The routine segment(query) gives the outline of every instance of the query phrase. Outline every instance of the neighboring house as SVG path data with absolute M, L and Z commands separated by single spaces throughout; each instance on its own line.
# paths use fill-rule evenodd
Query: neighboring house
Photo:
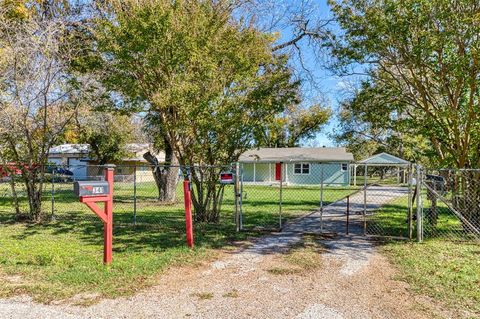
M 282 182 L 291 185 L 319 185 L 323 182 L 326 185 L 339 185 L 337 186 L 349 185 L 350 181 L 350 164 L 354 161 L 353 154 L 346 152 L 346 148 L 331 148 L 324 147 L 320 148 L 261 148 L 248 151 L 242 154 L 239 159 L 243 173 L 243 181 L 247 182 L 269 184 L 278 183 L 282 177 Z
M 87 173 L 88 157 L 90 146 L 87 144 L 64 144 L 53 147 L 49 151 L 48 162 L 56 165 L 60 165 L 74 173 L 73 177 L 78 180 L 86 179 L 88 175 Z
M 54 164 L 61 165 L 74 173 L 73 177 L 75 180 L 96 179 L 103 177 L 103 169 L 96 161 L 89 158 L 90 145 L 86 144 L 64 144 L 50 148 L 49 162 Z M 134 143 L 126 145 L 126 149 L 132 155 L 113 164 L 116 164 L 115 175 L 115 180 L 122 181 L 132 180 L 136 174 L 137 181 L 153 181 L 154 179 L 148 162 L 143 158 L 143 154 L 152 150 L 151 144 L 143 144 Z M 165 155 L 162 151 L 155 154 L 160 163 L 165 162 Z

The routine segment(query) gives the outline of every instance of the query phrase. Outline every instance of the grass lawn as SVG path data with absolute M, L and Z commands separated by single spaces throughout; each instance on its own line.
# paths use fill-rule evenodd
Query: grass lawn
M 258 235 L 253 229 L 259 225 L 270 229 L 278 226 L 279 187 L 261 186 L 245 186 L 243 196 L 244 225 L 247 230 L 236 234 L 233 221 L 233 189 L 229 185 L 225 191 L 220 224 L 195 224 L 195 250 L 188 250 L 185 245 L 185 229 L 182 191 L 178 188 L 178 204 L 162 205 L 155 202 L 156 188 L 152 183 L 139 184 L 137 188 L 137 225 L 133 225 L 133 186 L 129 184 L 115 183 L 113 264 L 107 268 L 102 265 L 102 222 L 73 196 L 71 183 L 55 185 L 55 220 L 41 224 L 15 223 L 12 218 L 12 208 L 10 198 L 1 195 L 9 192 L 6 184 L 0 186 L 0 242 L 0 277 L 3 283 L 0 287 L 0 296 L 5 297 L 17 294 L 29 294 L 38 301 L 45 302 L 66 298 L 83 293 L 109 297 L 131 294 L 153 283 L 160 273 L 168 267 L 176 265 L 194 264 L 215 257 L 215 249 L 229 246 L 235 241 Z M 320 199 L 319 187 L 288 187 L 283 189 L 283 219 L 290 219 L 318 208 Z M 324 190 L 324 203 L 335 201 L 356 190 L 337 187 Z M 44 209 L 51 213 L 51 196 L 49 188 L 44 195 Z M 23 197 L 22 208 L 27 206 Z
M 472 242 L 458 242 L 433 239 L 420 243 L 391 242 L 382 248 L 384 252 L 392 261 L 399 271 L 399 279 L 408 282 L 415 292 L 429 296 L 441 302 L 458 314 L 465 310 L 468 312 L 467 317 L 476 318 L 480 317 L 480 244 Z
M 448 209 L 443 203 L 438 203 L 438 217 L 436 227 L 429 223 L 428 218 L 424 218 L 425 228 L 425 239 L 424 243 L 396 241 L 389 242 L 381 248 L 398 270 L 400 280 L 408 282 L 415 292 L 429 296 L 441 302 L 453 311 L 464 309 L 474 317 L 480 316 L 480 243 L 476 241 L 468 241 L 466 236 L 463 232 L 461 222 Z M 383 235 L 408 237 L 408 229 L 406 221 L 407 213 L 407 197 L 401 197 L 385 205 L 375 214 L 368 219 L 368 232 Z M 431 201 L 425 201 L 425 205 L 428 209 Z M 413 235 L 417 232 L 414 228 Z M 428 210 L 424 209 L 426 215 Z

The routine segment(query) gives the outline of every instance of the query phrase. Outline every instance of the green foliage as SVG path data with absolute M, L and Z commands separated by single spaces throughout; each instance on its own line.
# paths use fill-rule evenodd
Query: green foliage
M 377 101 L 360 101 L 366 106 L 375 106 L 370 112 L 371 117 L 367 119 L 367 124 L 384 123 L 385 117 L 389 117 L 399 124 L 392 128 L 398 133 L 420 135 L 427 139 L 441 164 L 459 167 L 480 167 L 480 141 L 479 84 L 478 79 L 480 75 L 479 54 L 480 40 L 478 36 L 480 29 L 480 22 L 478 14 L 478 5 L 475 1 L 423 0 L 413 0 L 363 1 L 346 0 L 338 2 L 329 1 L 337 21 L 343 30 L 341 34 L 333 36 L 329 45 L 336 59 L 334 67 L 340 74 L 362 73 L 367 75 L 373 85 L 364 86 L 360 92 L 374 89 L 375 95 L 370 92 L 365 96 L 376 97 Z
M 331 114 L 330 109 L 317 105 L 310 106 L 309 108 L 303 108 L 299 105 L 295 104 L 287 108 L 284 113 L 276 117 L 274 121 L 269 125 L 263 136 L 258 142 L 259 146 L 274 147 L 297 147 L 303 141 L 313 138 L 317 132 L 321 130 L 322 126 L 326 124 L 329 119 Z
M 117 107 L 124 109 L 140 107 L 146 112 L 150 131 L 160 135 L 153 140 L 169 145 L 182 165 L 215 165 L 232 163 L 265 131 L 267 127 L 286 106 L 297 102 L 298 83 L 291 81 L 291 73 L 286 63 L 287 57 L 273 55 L 271 37 L 235 21 L 229 1 L 178 1 L 157 0 L 153 1 L 111 1 L 107 7 L 110 13 L 92 21 L 92 53 L 82 61 L 78 61 L 79 66 L 98 72 L 106 89 L 116 93 L 122 98 Z M 196 191 L 193 198 L 196 215 L 201 220 L 218 220 L 218 192 L 216 184 L 218 172 L 214 170 L 192 172 Z
M 83 125 L 80 136 L 80 142 L 89 144 L 91 148 L 90 153 L 90 157 L 96 160 L 101 165 L 108 163 L 113 163 L 118 162 L 130 155 L 125 145 L 130 142 L 137 142 L 132 140 L 132 134 L 134 130 L 131 120 L 127 115 L 117 115 L 108 113 L 96 112 L 92 112 L 91 114 L 82 118 Z
M 333 135 L 338 144 L 346 146 L 358 161 L 377 153 L 386 152 L 400 157 L 410 161 L 427 165 L 434 165 L 439 163 L 435 161 L 435 153 L 429 140 L 423 136 L 419 130 L 405 113 L 406 108 L 405 104 L 399 103 L 393 94 L 384 88 L 380 83 L 373 84 L 364 81 L 360 90 L 352 97 L 343 101 L 340 106 L 340 129 Z
M 158 119 L 162 135 L 166 136 L 183 164 L 200 164 L 229 163 L 251 144 L 253 137 L 295 98 L 297 83 L 290 83 L 290 73 L 285 64 L 285 58 L 273 56 L 270 49 L 271 43 L 268 37 L 251 28 L 245 27 L 234 22 L 225 1 L 220 3 L 180 1 L 173 3 L 169 1 L 136 2 L 132 1 L 119 5 L 114 3 L 110 7 L 115 16 L 113 20 L 100 19 L 95 22 L 95 38 L 97 49 L 89 63 L 106 71 L 103 82 L 108 89 L 121 93 L 128 106 L 141 101 L 150 113 Z

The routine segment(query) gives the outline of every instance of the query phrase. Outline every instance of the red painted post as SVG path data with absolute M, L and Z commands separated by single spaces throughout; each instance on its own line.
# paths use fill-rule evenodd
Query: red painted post
M 114 178 L 113 167 L 107 167 L 105 170 L 105 179 L 109 185 L 109 200 L 104 203 L 104 209 L 107 221 L 104 224 L 104 263 L 109 265 L 112 261 L 112 252 L 113 230 L 113 192 L 114 182 L 113 184 Z
M 188 179 L 184 179 L 184 196 L 185 210 L 186 232 L 187 245 L 191 248 L 193 248 L 194 244 L 193 237 L 193 230 L 192 211 L 190 183 Z
M 108 194 L 99 196 L 80 196 L 80 202 L 85 204 L 103 221 L 104 227 L 104 256 L 103 260 L 105 264 L 110 264 L 112 261 L 112 250 L 113 228 L 113 204 L 114 170 L 114 166 L 107 166 L 105 170 L 105 179 L 109 185 L 109 189 Z M 96 203 L 99 202 L 104 202 L 104 206 L 103 211 Z

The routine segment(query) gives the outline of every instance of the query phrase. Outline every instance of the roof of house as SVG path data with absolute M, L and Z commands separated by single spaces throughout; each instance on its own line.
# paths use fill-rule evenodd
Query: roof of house
M 390 166 L 394 166 L 407 165 L 411 163 L 408 161 L 387 153 L 383 152 L 362 160 L 357 163 L 364 164 L 377 165 Z
M 55 146 L 51 148 L 50 147 L 49 153 L 50 155 L 59 154 L 88 154 L 90 150 L 90 145 L 88 144 L 63 144 L 61 145 Z
M 127 161 L 135 161 L 145 162 L 147 161 L 143 158 L 143 154 L 149 151 L 156 155 L 156 156 L 160 163 L 165 161 L 165 153 L 162 151 L 158 152 L 154 152 L 152 146 L 147 143 L 131 143 L 126 145 L 126 150 L 132 154 L 132 155 L 122 160 Z M 49 154 L 54 157 L 57 155 L 83 155 L 87 156 L 90 151 L 90 144 L 63 144 L 50 148 Z
M 126 145 L 126 150 L 131 153 L 133 154 L 127 158 L 122 159 L 125 161 L 132 161 L 147 162 L 143 157 L 144 154 L 149 151 L 156 156 L 158 160 L 160 163 L 165 162 L 165 153 L 162 151 L 157 151 L 159 152 L 154 151 L 151 144 L 145 143 L 132 143 Z
M 260 148 L 247 151 L 240 156 L 239 161 L 244 163 L 253 162 L 262 162 L 266 163 L 281 162 L 302 162 L 306 161 L 315 162 L 353 162 L 354 158 L 352 153 L 347 152 L 345 148 L 340 147 L 336 148 L 332 147 L 310 148 L 295 147 L 293 148 Z

